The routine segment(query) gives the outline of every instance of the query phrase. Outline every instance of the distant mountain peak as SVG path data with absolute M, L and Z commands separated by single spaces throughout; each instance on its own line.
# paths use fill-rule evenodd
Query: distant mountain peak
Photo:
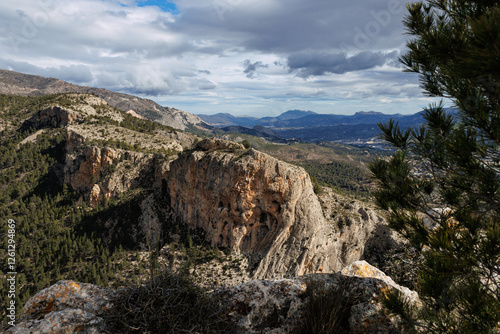
M 303 117 L 309 115 L 318 114 L 312 111 L 296 110 L 289 110 L 281 114 L 277 117 L 280 120 L 285 120 L 298 118 Z
M 358 111 L 360 112 L 356 112 L 355 115 L 361 116 L 359 115 L 377 115 L 382 116 L 380 115 L 385 115 L 385 114 L 381 112 L 371 111 Z

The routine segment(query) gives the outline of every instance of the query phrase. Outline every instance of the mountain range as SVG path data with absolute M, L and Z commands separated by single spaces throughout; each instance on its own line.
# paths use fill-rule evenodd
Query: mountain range
M 280 139 L 298 139 L 310 142 L 322 141 L 361 142 L 371 141 L 381 133 L 377 124 L 387 122 L 392 119 L 399 123 L 402 128 L 417 127 L 424 122 L 423 111 L 411 115 L 393 114 L 388 114 L 372 111 L 360 111 L 353 115 L 319 114 L 312 111 L 290 110 L 276 117 L 265 117 L 259 118 L 244 116 L 237 117 L 226 113 L 220 113 L 213 115 L 197 115 L 205 122 L 226 132 L 237 132 L 255 135 L 273 140 Z M 454 112 L 450 107 L 447 111 Z
M 321 114 L 312 111 L 296 110 L 289 110 L 276 117 L 265 117 L 235 116 L 228 113 L 221 113 L 213 115 L 195 115 L 178 109 L 162 106 L 151 100 L 98 88 L 77 85 L 53 78 L 48 78 L 0 69 L 0 94 L 24 96 L 38 96 L 72 92 L 93 94 L 103 99 L 111 106 L 136 116 L 143 117 L 180 130 L 192 129 L 196 131 L 213 132 L 216 128 L 220 128 L 215 133 L 222 131 L 228 133 L 241 133 L 264 138 L 273 141 L 301 140 L 306 142 L 333 141 L 348 143 L 372 142 L 380 133 L 377 123 L 386 122 L 390 119 L 396 120 L 402 128 L 419 126 L 423 121 L 423 111 L 411 115 L 393 114 L 386 114 L 374 111 L 358 112 L 353 115 Z
M 358 112 L 353 115 L 323 114 L 319 114 L 312 111 L 296 110 L 289 110 L 275 117 L 266 117 L 258 118 L 246 116 L 236 116 L 226 113 L 220 113 L 213 115 L 209 115 L 199 114 L 198 116 L 207 123 L 213 126 L 222 128 L 229 126 L 234 126 L 253 127 L 259 125 L 274 128 L 300 128 L 318 126 L 352 125 L 363 124 L 374 124 L 392 119 L 396 120 L 402 125 L 412 125 L 422 121 L 422 112 L 410 115 L 394 114 L 386 114 L 379 112 L 372 111 L 366 112 Z
M 358 112 L 353 115 L 319 114 L 312 111 L 290 110 L 275 117 L 265 117 L 259 118 L 244 116 L 237 117 L 227 113 L 220 113 L 213 115 L 197 115 L 205 122 L 225 132 L 236 133 L 242 133 L 262 137 L 273 141 L 297 139 L 308 142 L 329 141 L 334 141 L 350 143 L 370 142 L 380 134 L 380 130 L 377 124 L 392 119 L 396 120 L 401 127 L 405 128 L 418 126 L 423 123 L 422 112 L 410 115 L 388 114 L 373 111 L 365 112 Z

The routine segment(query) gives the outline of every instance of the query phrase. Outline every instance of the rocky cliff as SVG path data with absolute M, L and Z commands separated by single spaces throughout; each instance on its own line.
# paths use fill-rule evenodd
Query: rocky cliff
M 241 144 L 218 139 L 207 139 L 198 143 L 194 149 L 184 150 L 192 146 L 197 137 L 174 131 L 157 130 L 151 135 L 120 126 L 125 114 L 108 106 L 105 101 L 92 95 L 70 94 L 61 99 L 61 103 L 44 107 L 27 122 L 38 127 L 59 127 L 66 131 L 66 144 L 65 161 L 60 177 L 63 182 L 82 194 L 82 200 L 94 207 L 106 200 L 115 199 L 135 189 L 143 189 L 136 225 L 129 228 L 130 233 L 139 230 L 143 232 L 131 238 L 143 245 L 158 239 L 159 234 L 169 235 L 168 222 L 179 221 L 190 229 L 203 232 L 203 237 L 214 247 L 226 248 L 248 258 L 250 277 L 259 278 L 289 277 L 318 272 L 335 272 L 347 265 L 366 256 L 366 245 L 375 244 L 379 253 L 394 243 L 380 214 L 368 205 L 339 196 L 327 189 L 319 198 L 314 192 L 309 176 L 304 169 L 281 161 L 253 149 L 247 150 Z M 101 223 L 108 227 L 106 240 L 112 240 L 121 223 L 117 221 Z M 139 236 L 149 236 L 147 241 L 138 241 Z M 101 123 L 104 116 L 111 123 Z M 174 153 L 185 151 L 179 157 Z M 170 152 L 174 154 L 161 154 L 157 152 Z
M 154 154 L 149 152 L 153 148 L 157 150 L 162 149 L 166 152 L 178 152 L 191 145 L 195 137 L 174 131 L 158 131 L 154 134 L 148 134 L 122 127 L 120 123 L 124 120 L 124 114 L 108 105 L 103 99 L 87 94 L 65 94 L 51 104 L 45 106 L 25 122 L 25 127 L 32 127 L 40 129 L 51 128 L 61 128 L 66 132 L 65 163 L 59 176 L 61 180 L 73 189 L 82 193 L 84 200 L 93 207 L 105 199 L 112 199 L 127 191 L 138 187 L 144 182 L 145 174 L 152 173 Z M 111 122 L 100 122 L 103 118 Z M 132 149 L 116 148 L 123 147 Z
M 380 254 L 395 244 L 394 237 L 388 229 L 381 214 L 367 204 L 337 195 L 327 188 L 320 197 L 315 194 L 308 174 L 302 168 L 288 164 L 253 149 L 247 150 L 240 144 L 217 139 L 209 139 L 199 142 L 195 149 L 186 151 L 177 158 L 168 160 L 156 159 L 154 155 L 92 146 L 76 151 L 80 138 L 69 131 L 68 150 L 64 172 L 64 181 L 74 189 L 81 191 L 91 206 L 143 185 L 153 193 L 165 193 L 165 202 L 159 203 L 154 195 L 148 195 L 141 207 L 140 230 L 153 223 L 155 234 L 170 234 L 168 224 L 161 230 L 161 218 L 148 208 L 161 208 L 170 223 L 179 221 L 194 231 L 202 231 L 203 237 L 213 247 L 226 248 L 247 258 L 250 277 L 259 278 L 289 277 L 318 272 L 335 272 L 357 260 Z M 151 231 L 144 231 L 144 235 L 151 235 Z
M 196 150 L 186 152 L 170 165 L 170 170 L 165 177 L 170 199 L 169 205 L 174 216 L 178 217 L 192 229 L 202 229 L 212 246 L 226 247 L 236 252 L 248 255 L 254 267 L 253 278 L 288 277 L 317 272 L 334 272 L 363 256 L 365 242 L 373 236 L 377 226 L 385 224 L 383 218 L 367 205 L 347 203 L 339 197 L 335 199 L 337 204 L 329 203 L 334 207 L 345 206 L 334 220 L 323 199 L 324 210 L 313 189 L 309 176 L 302 168 L 285 163 L 253 149 L 244 150 L 242 146 L 226 141 L 210 139 L 199 143 Z M 345 222 L 343 227 L 339 227 L 339 219 Z

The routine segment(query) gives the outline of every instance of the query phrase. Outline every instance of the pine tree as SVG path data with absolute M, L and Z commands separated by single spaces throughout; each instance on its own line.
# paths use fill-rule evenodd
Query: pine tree
M 409 51 L 401 60 L 407 71 L 419 74 L 422 86 L 429 96 L 450 98 L 458 110 L 456 114 L 445 109 L 442 103 L 432 105 L 425 110 L 423 127 L 404 131 L 393 121 L 380 125 L 383 138 L 398 149 L 391 159 L 374 161 L 370 168 L 380 186 L 375 196 L 379 206 L 389 211 L 389 225 L 408 238 L 425 256 L 419 271 L 419 293 L 424 305 L 421 311 L 413 313 L 399 305 L 401 314 L 411 329 L 419 328 L 428 333 L 488 333 L 500 330 L 500 150 L 500 6 L 497 0 L 470 1 L 437 0 L 415 3 L 408 6 L 409 13 L 404 22 L 410 35 L 415 38 L 407 43 Z

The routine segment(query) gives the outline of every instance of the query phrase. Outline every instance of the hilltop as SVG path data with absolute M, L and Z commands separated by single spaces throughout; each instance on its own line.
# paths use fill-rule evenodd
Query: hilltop
M 93 94 L 103 99 L 111 106 L 126 112 L 131 110 L 139 115 L 151 120 L 182 130 L 193 127 L 203 129 L 208 126 L 197 116 L 178 109 L 167 107 L 163 107 L 151 100 L 138 97 L 122 93 L 112 92 L 106 89 L 80 86 L 63 81 L 58 79 L 26 74 L 7 70 L 0 69 L 0 94 L 24 96 L 41 96 L 49 94 L 70 93 L 88 93 Z

